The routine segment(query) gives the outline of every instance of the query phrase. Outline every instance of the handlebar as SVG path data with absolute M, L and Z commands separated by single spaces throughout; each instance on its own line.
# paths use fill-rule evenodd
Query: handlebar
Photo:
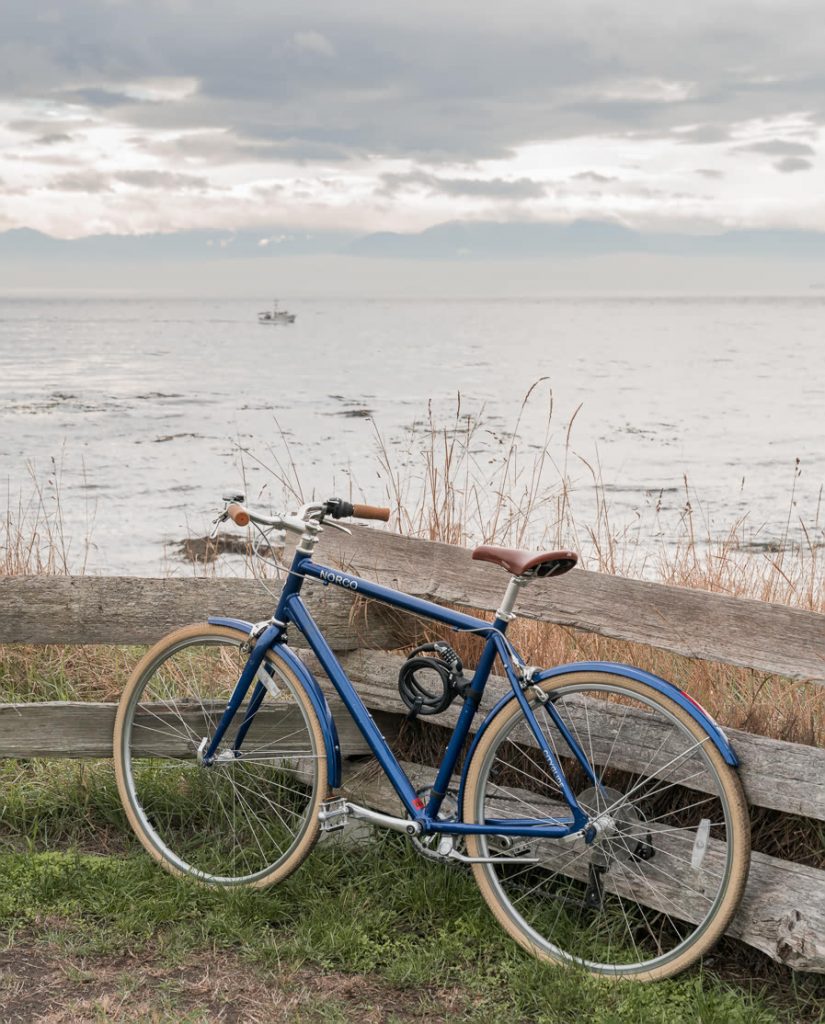
M 352 506 L 353 510 L 351 514 L 353 517 L 368 520 L 376 520 L 388 522 L 390 518 L 391 510 L 385 507 L 379 507 L 357 504 Z
M 353 505 L 341 499 L 331 499 L 327 502 L 304 505 L 296 515 L 278 514 L 271 517 L 252 512 L 243 505 L 244 495 L 234 495 L 223 498 L 227 503 L 216 521 L 216 526 L 222 520 L 229 518 L 238 526 L 244 527 L 252 523 L 302 533 L 306 530 L 308 525 L 314 523 L 316 528 L 320 526 L 326 515 L 334 520 L 345 518 L 355 518 L 388 522 L 392 511 L 388 508 L 359 504 Z M 327 525 L 336 526 L 333 521 Z
M 239 526 L 244 527 L 250 523 L 251 519 L 250 513 L 239 503 L 233 502 L 226 506 L 225 513 L 230 518 Z

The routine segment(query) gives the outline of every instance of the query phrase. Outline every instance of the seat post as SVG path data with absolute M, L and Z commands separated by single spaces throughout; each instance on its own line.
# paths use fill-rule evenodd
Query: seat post
M 519 589 L 530 581 L 524 576 L 513 575 L 510 579 L 502 601 L 500 607 L 496 613 L 496 617 L 510 623 L 516 617 L 513 611 L 518 595 Z

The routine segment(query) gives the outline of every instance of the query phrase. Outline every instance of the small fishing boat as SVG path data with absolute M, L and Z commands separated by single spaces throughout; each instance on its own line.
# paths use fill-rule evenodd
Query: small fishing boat
M 273 300 L 273 309 L 258 313 L 258 322 L 264 324 L 290 324 L 295 321 L 296 315 L 278 308 L 277 300 Z

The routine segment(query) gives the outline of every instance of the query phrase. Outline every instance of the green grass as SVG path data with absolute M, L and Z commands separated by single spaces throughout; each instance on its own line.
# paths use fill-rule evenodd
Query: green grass
M 587 1020 L 599 1024 L 626 1022 L 764 1024 L 825 1020 L 825 988 L 802 979 L 797 992 L 777 974 L 753 985 L 738 984 L 706 968 L 654 985 L 603 982 L 578 973 L 543 965 L 526 955 L 504 934 L 481 899 L 468 871 L 425 862 L 393 834 L 366 845 L 321 844 L 297 873 L 269 892 L 215 891 L 175 879 L 158 868 L 130 836 L 119 807 L 110 764 L 8 763 L 0 771 L 0 924 L 7 946 L 59 949 L 93 963 L 129 955 L 180 968 L 206 957 L 235 958 L 257 978 L 355 976 L 379 987 L 379 998 L 392 1008 L 396 1000 L 430 1001 L 433 1020 L 550 1024 Z M 351 1020 L 352 1008 L 331 995 L 304 1003 L 305 1020 Z M 185 1011 L 176 1003 L 168 1018 L 200 1020 L 191 1004 Z M 398 1011 L 398 1021 L 418 1019 L 408 1009 Z M 717 959 L 720 968 L 728 955 L 724 949 Z
M 0 912 L 13 944 L 15 932 L 61 946 L 74 954 L 91 958 L 150 949 L 169 963 L 182 963 L 199 951 L 230 951 L 261 968 L 301 968 L 375 975 L 399 989 L 459 989 L 463 993 L 464 1019 L 551 1024 L 585 1017 L 598 1024 L 626 1021 L 767 1023 L 781 1019 L 754 997 L 698 971 L 658 985 L 611 984 L 538 964 L 514 947 L 491 920 L 467 874 L 423 863 L 393 841 L 362 850 L 318 850 L 311 863 L 271 893 L 217 893 L 172 879 L 139 854 L 118 858 L 69 853 L 9 854 L 0 855 Z

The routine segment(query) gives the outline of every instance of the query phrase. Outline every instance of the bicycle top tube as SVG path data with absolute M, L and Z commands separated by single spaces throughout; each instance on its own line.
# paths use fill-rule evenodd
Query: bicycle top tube
M 359 596 L 375 600 L 453 627 L 457 630 L 474 632 L 485 638 L 491 634 L 506 629 L 507 624 L 505 620 L 498 624 L 447 608 L 443 606 L 332 568 L 314 562 L 300 552 L 296 552 L 292 568 L 294 573 L 318 580 L 326 585 L 333 585 Z

